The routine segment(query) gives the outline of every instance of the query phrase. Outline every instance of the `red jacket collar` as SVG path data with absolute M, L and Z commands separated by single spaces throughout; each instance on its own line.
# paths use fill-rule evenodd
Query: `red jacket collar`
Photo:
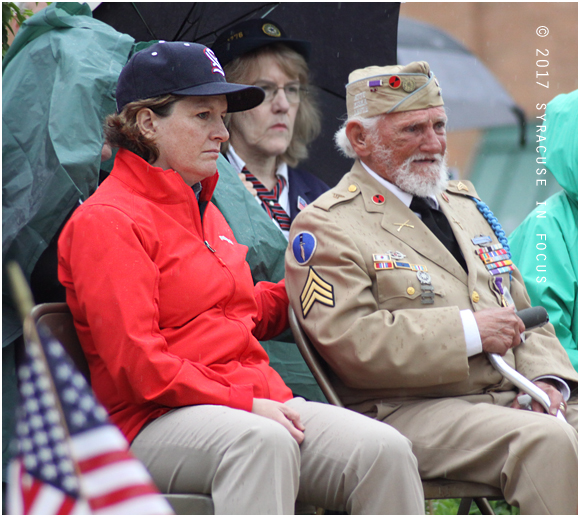
M 116 154 L 114 167 L 110 174 L 144 196 L 166 204 L 174 204 L 182 201 L 194 191 L 183 180 L 180 175 L 171 169 L 166 170 L 151 165 L 134 153 L 121 147 Z M 219 177 L 217 170 L 215 174 L 201 182 L 202 186 L 200 201 L 210 201 L 218 181 Z

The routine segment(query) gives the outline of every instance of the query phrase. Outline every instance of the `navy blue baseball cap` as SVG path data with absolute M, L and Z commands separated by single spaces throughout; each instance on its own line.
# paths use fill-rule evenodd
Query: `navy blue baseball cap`
M 297 40 L 287 37 L 281 26 L 272 20 L 264 19 L 254 19 L 241 22 L 231 27 L 220 34 L 212 46 L 212 48 L 220 61 L 224 66 L 236 58 L 253 50 L 269 45 L 280 43 L 288 46 L 304 57 L 307 62 L 309 58 L 311 45 L 308 41 Z
M 203 45 L 189 42 L 169 42 L 161 41 L 133 55 L 121 72 L 117 83 L 116 96 L 117 109 L 119 113 L 130 102 L 171 94 L 187 96 L 202 96 L 225 95 L 228 103 L 228 112 L 234 112 L 248 110 L 260 104 L 264 98 L 263 89 L 253 86 L 227 83 L 221 64 L 211 49 Z

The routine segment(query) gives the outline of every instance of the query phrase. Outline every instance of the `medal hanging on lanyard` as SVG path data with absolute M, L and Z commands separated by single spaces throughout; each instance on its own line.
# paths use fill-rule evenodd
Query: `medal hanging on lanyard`
M 503 307 L 514 306 L 515 308 L 515 304 L 508 289 L 504 289 L 503 284 L 503 278 L 498 276 L 493 280 L 496 291 L 500 294 L 501 298 L 501 303 Z
M 509 289 L 503 287 L 502 282 L 503 284 L 503 277 L 496 276 L 493 281 L 496 291 L 500 294 L 501 298 L 501 303 L 503 307 L 509 307 L 511 306 L 515 308 L 515 303 L 512 298 Z M 522 342 L 525 342 L 525 337 L 523 332 L 520 335 Z

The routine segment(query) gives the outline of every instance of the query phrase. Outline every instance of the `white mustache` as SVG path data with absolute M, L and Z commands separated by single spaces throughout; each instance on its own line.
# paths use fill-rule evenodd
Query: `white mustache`
M 406 163 L 412 163 L 413 161 L 424 160 L 433 160 L 438 163 L 442 162 L 443 160 L 443 155 L 439 153 L 432 155 L 424 153 L 418 153 L 407 159 Z

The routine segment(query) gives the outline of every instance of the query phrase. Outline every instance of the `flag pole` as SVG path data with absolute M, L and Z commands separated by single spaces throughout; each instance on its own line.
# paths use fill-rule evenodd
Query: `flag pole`
M 33 295 L 31 290 L 19 264 L 14 261 L 9 261 L 6 266 L 12 294 L 14 300 L 23 323 L 24 344 L 27 352 L 33 356 L 37 356 L 43 363 L 48 373 L 50 380 L 50 390 L 54 397 L 55 403 L 59 416 L 60 423 L 66 434 L 66 443 L 69 449 L 69 455 L 74 458 L 72 441 L 69 428 L 65 417 L 60 398 L 55 386 L 52 373 L 49 366 L 48 361 L 39 336 L 37 327 L 32 316 L 32 311 L 35 305 Z M 77 461 L 73 461 L 74 468 L 78 479 L 80 479 L 81 472 Z
M 35 480 L 59 491 L 61 499 L 59 512 L 67 513 L 72 508 L 75 513 L 89 511 L 103 514 L 103 507 L 127 509 L 124 505 L 128 502 L 133 509 L 130 513 L 145 514 L 173 514 L 172 507 L 160 493 L 144 466 L 131 454 L 128 443 L 121 433 L 106 417 L 106 411 L 99 404 L 88 385 L 76 386 L 77 390 L 85 390 L 94 403 L 91 414 L 99 421 L 75 432 L 82 438 L 80 442 L 71 433 L 76 423 L 67 424 L 66 403 L 62 401 L 55 379 L 64 380 L 55 370 L 55 348 L 63 348 L 52 335 L 43 323 L 39 321 L 40 335 L 33 315 L 34 301 L 27 281 L 19 265 L 15 262 L 10 262 L 5 266 L 15 304 L 22 319 L 27 362 L 37 365 L 35 372 L 46 377 L 50 385 L 41 388 L 54 395 L 50 405 L 58 414 L 58 422 L 64 434 L 60 443 L 68 449 L 66 457 L 72 464 L 77 482 L 71 489 L 72 479 L 67 487 L 54 485 L 41 476 L 35 475 Z M 108 468 L 117 464 L 129 465 L 129 469 L 124 471 L 129 477 L 131 485 L 124 487 L 128 492 L 118 499 L 117 488 L 101 484 L 100 477 L 86 474 L 106 473 Z M 22 483 L 25 473 L 31 481 L 33 476 L 25 469 L 18 473 L 19 493 L 12 496 L 19 508 L 24 505 Z M 93 449 L 87 447 L 87 433 L 91 432 L 90 439 L 94 441 L 96 428 L 101 430 L 98 440 L 103 440 L 100 447 Z M 72 372 L 64 372 L 68 383 L 73 375 L 80 375 L 71 359 Z M 28 503 L 44 492 L 38 491 L 33 494 L 27 490 Z M 97 415 L 96 408 L 104 413 L 104 417 Z M 49 499 L 42 499 L 43 505 Z M 23 465 L 21 457 L 18 465 Z M 58 424 L 51 420 L 51 424 Z
M 23 327 L 24 342 L 26 350 L 30 352 L 30 347 L 29 343 L 40 343 L 40 338 L 35 324 L 32 318 L 32 310 L 35 304 L 32 292 L 21 268 L 19 264 L 15 261 L 11 261 L 6 264 L 7 273 L 13 298 L 18 312 L 22 321 Z
M 10 282 L 11 292 L 22 321 L 24 322 L 30 314 L 35 304 L 32 293 L 29 287 L 25 277 L 18 263 L 14 261 L 9 261 L 6 266 L 8 277 Z

